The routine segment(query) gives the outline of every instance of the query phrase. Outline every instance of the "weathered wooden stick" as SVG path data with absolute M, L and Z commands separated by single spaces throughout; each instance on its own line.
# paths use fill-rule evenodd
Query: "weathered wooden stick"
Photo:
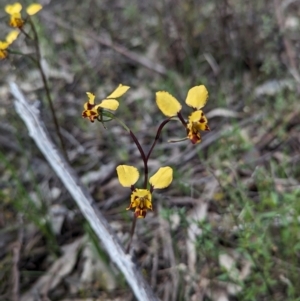
M 34 141 L 65 186 L 77 204 L 86 219 L 104 246 L 111 259 L 121 271 L 132 289 L 137 299 L 141 301 L 158 301 L 150 287 L 136 268 L 129 255 L 125 253 L 123 249 L 104 216 L 91 205 L 93 201 L 88 191 L 84 188 L 75 172 L 69 165 L 51 140 L 49 135 L 41 119 L 39 110 L 34 106 L 29 104 L 15 83 L 10 83 L 11 92 L 15 98 L 14 104 L 17 112 L 26 124 L 30 135 Z

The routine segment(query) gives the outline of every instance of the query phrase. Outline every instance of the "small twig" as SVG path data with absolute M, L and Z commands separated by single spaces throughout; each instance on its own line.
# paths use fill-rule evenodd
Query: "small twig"
M 30 135 L 71 195 L 98 238 L 108 253 L 111 259 L 122 272 L 129 285 L 130 285 L 137 299 L 141 301 L 156 301 L 158 300 L 148 284 L 144 279 L 131 260 L 130 256 L 124 252 L 123 248 L 120 244 L 118 239 L 112 230 L 106 219 L 101 212 L 92 206 L 93 200 L 86 188 L 81 184 L 79 179 L 75 172 L 69 165 L 51 140 L 49 135 L 39 115 L 39 111 L 33 106 L 29 104 L 15 83 L 10 84 L 12 94 L 16 99 L 14 103 L 17 112 L 26 124 Z

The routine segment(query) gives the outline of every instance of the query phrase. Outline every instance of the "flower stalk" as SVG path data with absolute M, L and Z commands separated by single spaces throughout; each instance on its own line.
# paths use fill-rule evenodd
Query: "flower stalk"
M 201 109 L 205 104 L 208 96 L 208 92 L 204 86 L 197 86 L 190 89 L 187 96 L 186 103 L 194 109 L 194 112 L 190 114 L 186 122 L 181 113 L 181 105 L 170 93 L 161 91 L 156 93 L 156 101 L 159 108 L 167 117 L 158 127 L 152 144 L 147 155 L 136 136 L 124 122 L 115 116 L 115 114 L 110 112 L 117 110 L 119 103 L 116 99 L 126 93 L 129 87 L 120 84 L 113 92 L 98 104 L 95 104 L 95 96 L 92 92 L 87 92 L 88 100 L 84 105 L 83 117 L 88 119 L 93 123 L 95 119 L 102 123 L 110 121 L 114 119 L 129 133 L 140 154 L 141 159 L 143 163 L 143 179 L 142 188 L 135 187 L 141 175 L 136 167 L 129 165 L 118 165 L 116 169 L 120 184 L 131 189 L 130 204 L 125 210 L 134 210 L 132 223 L 130 237 L 126 250 L 129 252 L 138 219 L 145 218 L 148 210 L 152 210 L 152 202 L 153 198 L 152 194 L 155 189 L 163 189 L 169 186 L 173 179 L 173 170 L 170 166 L 160 167 L 153 176 L 149 178 L 149 174 L 148 161 L 160 137 L 163 128 L 168 124 L 170 120 L 177 117 L 186 130 L 188 136 L 184 139 L 190 139 L 193 144 L 201 142 L 200 130 L 209 130 L 207 123 L 207 119 Z M 109 117 L 105 121 L 103 117 Z
M 37 31 L 34 23 L 33 23 L 31 18 L 29 16 L 28 20 L 30 25 L 33 32 L 33 40 L 37 58 L 36 60 L 36 64 L 41 76 L 47 99 L 55 128 L 55 130 L 59 139 L 60 143 L 64 156 L 68 162 L 68 157 L 64 141 L 61 134 L 59 125 L 55 111 L 55 110 L 49 87 L 48 81 L 41 62 L 42 58 L 41 55 L 39 39 Z

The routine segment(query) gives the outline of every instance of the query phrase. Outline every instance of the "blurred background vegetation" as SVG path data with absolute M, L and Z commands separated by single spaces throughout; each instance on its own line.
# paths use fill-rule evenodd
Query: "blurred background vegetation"
M 144 147 L 151 145 L 157 126 L 163 117 L 155 103 L 155 91 L 167 90 L 184 103 L 188 89 L 199 84 L 206 85 L 210 96 L 204 111 L 208 118 L 211 132 L 204 134 L 202 143 L 194 146 L 188 141 L 172 144 L 167 143 L 167 139 L 184 137 L 185 133 L 178 122 L 171 122 L 164 131 L 150 162 L 151 174 L 161 165 L 171 165 L 176 172 L 171 187 L 154 195 L 154 212 L 138 222 L 132 253 L 133 258 L 161 300 L 245 300 L 300 300 L 299 276 L 300 272 L 300 202 L 300 170 L 299 99 L 300 2 L 291 0 L 258 0 L 248 1 L 226 0 L 174 0 L 152 1 L 89 0 L 78 2 L 71 1 L 43 0 L 43 9 L 34 19 L 39 33 L 44 67 L 47 75 L 56 112 L 70 162 L 95 199 L 95 204 L 110 222 L 124 245 L 128 243 L 132 214 L 124 210 L 129 205 L 129 193 L 118 184 L 115 168 L 119 163 L 142 167 L 138 151 L 120 126 L 112 121 L 105 130 L 100 123 L 93 124 L 81 117 L 87 91 L 94 92 L 100 100 L 121 83 L 132 87 L 122 99 L 117 115 L 133 130 Z M 113 266 L 70 196 L 28 135 L 28 131 L 14 109 L 7 82 L 15 81 L 32 102 L 40 100 L 41 118 L 59 146 L 40 75 L 28 56 L 11 55 L 0 63 L 0 300 L 135 300 L 122 275 Z M 27 54 L 34 53 L 33 45 L 20 36 L 12 47 Z M 2 40 L 8 31 L 8 17 L 3 10 L 8 0 L 1 0 L 0 23 Z M 24 7 L 31 2 L 22 1 Z

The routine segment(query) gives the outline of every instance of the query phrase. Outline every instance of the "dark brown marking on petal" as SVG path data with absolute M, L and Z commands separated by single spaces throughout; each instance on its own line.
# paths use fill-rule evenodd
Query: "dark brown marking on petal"
M 90 110 L 94 108 L 96 106 L 92 104 L 91 105 L 88 101 L 87 105 L 87 109 Z
M 197 136 L 195 135 L 193 135 L 191 139 L 192 144 L 196 144 L 198 141 Z
M 90 111 L 88 112 L 92 113 L 94 113 L 87 117 L 89 118 L 91 122 L 94 122 L 94 119 L 96 119 L 98 115 L 94 112 Z
M 142 210 L 138 209 L 136 209 L 135 214 L 136 217 L 139 218 L 144 218 L 144 215 Z
M 201 137 L 199 133 L 193 133 L 187 137 L 191 140 L 192 144 L 196 144 L 200 142 L 201 142 Z

